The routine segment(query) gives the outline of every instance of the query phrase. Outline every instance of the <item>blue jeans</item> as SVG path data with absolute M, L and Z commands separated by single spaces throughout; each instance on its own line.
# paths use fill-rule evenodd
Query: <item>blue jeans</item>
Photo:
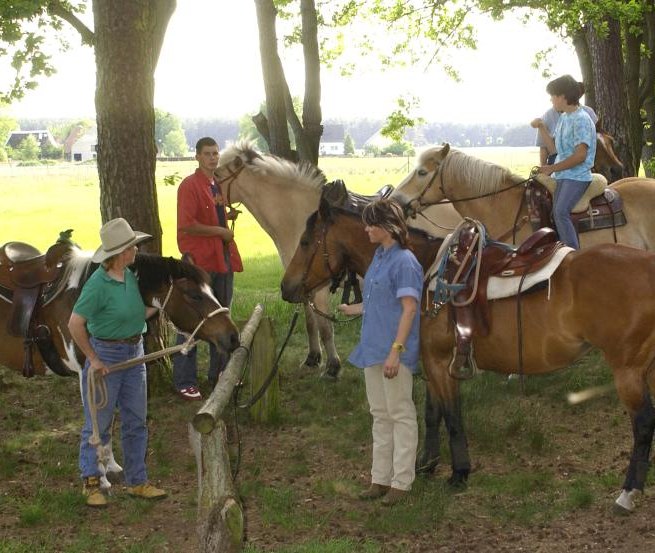
M 173 361 L 173 382 L 176 389 L 181 390 L 190 386 L 198 387 L 197 368 L 197 348 L 193 348 L 187 355 L 177 354 Z M 216 297 L 223 307 L 229 307 L 232 301 L 233 283 L 233 273 L 214 273 L 209 273 L 211 280 L 211 287 Z M 219 373 L 223 371 L 229 360 L 229 354 L 219 350 L 210 342 L 209 347 L 210 356 L 208 374 L 208 380 L 213 386 L 217 382 Z M 185 336 L 178 334 L 176 344 L 181 344 L 186 340 Z
M 573 208 L 583 195 L 591 181 L 580 181 L 569 179 L 556 179 L 557 185 L 555 191 L 553 203 L 553 216 L 558 234 L 561 241 L 565 244 L 575 249 L 580 249 L 577 233 L 571 219 L 570 214 Z
M 147 474 L 145 462 L 148 434 L 146 419 L 147 411 L 147 381 L 145 364 L 107 374 L 104 378 L 107 388 L 107 406 L 97 411 L 97 419 L 101 442 L 105 446 L 111 437 L 111 425 L 115 409 L 119 409 L 121 424 L 121 438 L 124 473 L 126 485 L 133 486 L 147 482 Z M 88 441 L 92 433 L 92 426 L 86 393 L 86 386 L 89 364 L 87 359 L 82 372 L 83 407 L 85 420 L 81 435 L 79 463 L 82 478 L 100 475 L 95 447 L 90 445 Z M 143 355 L 143 340 L 136 344 L 128 344 L 104 341 L 91 337 L 91 344 L 101 360 L 108 365 Z

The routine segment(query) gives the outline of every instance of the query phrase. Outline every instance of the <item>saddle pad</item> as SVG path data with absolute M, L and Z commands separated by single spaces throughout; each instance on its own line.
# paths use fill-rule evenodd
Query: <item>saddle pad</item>
M 561 247 L 555 253 L 550 261 L 543 267 L 537 271 L 526 275 L 521 288 L 522 293 L 539 283 L 549 279 L 558 267 L 566 255 L 575 250 L 569 247 Z M 487 290 L 487 300 L 500 299 L 517 295 L 521 284 L 522 276 L 504 277 L 497 277 L 491 276 L 488 281 Z
M 592 173 L 592 179 L 590 184 L 581 198 L 571 211 L 574 213 L 582 212 L 588 209 L 590 200 L 593 198 L 602 194 L 607 186 L 607 180 L 603 175 L 596 173 Z M 549 176 L 542 174 L 535 175 L 535 180 L 547 188 L 553 197 L 555 192 L 556 184 L 556 180 Z

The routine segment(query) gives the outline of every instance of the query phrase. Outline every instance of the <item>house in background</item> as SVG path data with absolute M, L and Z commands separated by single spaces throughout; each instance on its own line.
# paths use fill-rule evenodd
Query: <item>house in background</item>
M 71 154 L 73 145 L 85 134 L 89 127 L 88 125 L 76 124 L 71 129 L 68 135 L 64 140 L 62 144 L 63 148 L 64 160 L 67 161 L 72 161 L 72 154 Z
M 70 147 L 70 160 L 74 162 L 81 162 L 91 160 L 97 158 L 97 127 L 95 125 L 87 129 L 85 133 L 72 143 Z
M 319 156 L 339 156 L 345 154 L 345 146 L 344 142 L 345 136 L 345 130 L 344 125 L 334 124 L 325 124 L 319 145 Z
M 44 130 L 18 131 L 12 131 L 5 145 L 15 149 L 20 147 L 21 142 L 30 135 L 34 137 L 42 149 L 45 146 L 58 146 L 56 141 L 49 131 L 46 129 Z

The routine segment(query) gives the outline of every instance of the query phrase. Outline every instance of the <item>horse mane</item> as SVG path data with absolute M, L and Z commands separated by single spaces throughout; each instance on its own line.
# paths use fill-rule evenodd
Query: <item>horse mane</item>
M 312 188 L 319 188 L 327 182 L 325 175 L 319 168 L 307 161 L 302 161 L 295 163 L 271 154 L 263 154 L 254 149 L 254 142 L 246 140 L 240 140 L 223 151 L 220 156 L 220 166 L 227 165 L 238 157 L 242 160 L 248 169 L 261 175 L 280 177 L 280 178 L 293 181 L 299 185 Z
M 442 163 L 441 176 L 444 183 L 451 183 L 459 188 L 465 186 L 471 195 L 478 195 L 495 192 L 513 183 L 525 179 L 513 173 L 507 168 L 469 155 L 457 150 L 451 149 Z
M 196 266 L 171 257 L 164 257 L 154 254 L 138 253 L 132 267 L 138 279 L 140 291 L 155 290 L 169 284 L 172 279 L 187 278 L 199 285 L 209 283 L 209 278 L 206 272 Z

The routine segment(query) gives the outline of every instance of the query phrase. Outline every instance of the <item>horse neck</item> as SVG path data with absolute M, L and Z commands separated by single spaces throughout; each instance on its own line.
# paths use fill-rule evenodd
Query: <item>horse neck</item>
M 308 217 L 317 207 L 320 195 L 320 189 L 294 180 L 272 175 L 262 175 L 247 170 L 242 172 L 232 185 L 231 202 L 242 202 L 259 224 L 272 239 L 285 266 L 290 262 L 303 231 Z
M 373 258 L 377 245 L 371 243 L 365 231 L 360 217 L 352 215 L 340 215 L 334 219 L 332 230 L 340 233 L 334 239 L 340 247 L 344 248 L 345 253 L 348 259 L 348 270 L 354 270 L 359 276 L 364 276 Z

